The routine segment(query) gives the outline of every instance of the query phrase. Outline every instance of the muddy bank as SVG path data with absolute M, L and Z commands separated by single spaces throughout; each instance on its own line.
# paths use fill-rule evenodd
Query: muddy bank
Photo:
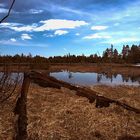
M 118 139 L 121 136 L 126 136 L 138 137 L 140 136 L 139 129 L 139 121 L 140 123 L 139 115 L 124 109 L 115 105 L 111 105 L 110 107 L 106 108 L 97 109 L 94 104 L 90 104 L 88 100 L 84 98 L 76 96 L 74 91 L 69 90 L 65 88 L 59 89 L 46 88 L 42 88 L 34 84 L 32 84 L 29 91 L 28 98 L 28 134 L 30 139 L 57 140 L 55 139 L 69 140 L 73 139 L 74 140 L 78 139 L 85 140 L 101 139 L 112 140 Z M 123 86 L 111 88 L 107 86 L 95 86 L 90 88 L 95 90 L 108 97 L 129 103 L 133 106 L 140 108 L 139 99 L 139 95 L 140 91 L 139 87 L 133 87 Z

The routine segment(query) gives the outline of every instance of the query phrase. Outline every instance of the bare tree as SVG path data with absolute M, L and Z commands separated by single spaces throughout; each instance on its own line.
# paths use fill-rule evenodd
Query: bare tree
M 4 102 L 5 101 L 11 97 L 14 93 L 14 92 L 16 89 L 18 85 L 18 84 L 22 83 L 22 76 L 18 71 L 19 71 L 19 67 L 18 69 L 16 73 L 13 73 L 10 69 L 10 65 L 6 64 L 2 64 L 4 65 L 1 67 L 2 72 L 1 70 L 0 75 L 0 103 Z
M 0 20 L 0 24 L 7 18 L 8 18 L 14 5 L 15 1 L 16 0 L 13 0 L 11 5 L 6 16 L 5 16 Z
M 10 68 L 7 64 L 3 64 L 3 69 L 0 73 L 0 102 L 4 102 L 5 101 L 10 97 L 12 96 L 17 86 L 19 79 L 19 73 L 17 73 L 17 75 L 13 77 L 12 74 L 9 69 Z M 9 16 L 11 12 L 15 2 L 15 0 L 13 0 L 8 11 L 7 15 L 6 15 L 0 20 L 0 24 L 6 20 Z

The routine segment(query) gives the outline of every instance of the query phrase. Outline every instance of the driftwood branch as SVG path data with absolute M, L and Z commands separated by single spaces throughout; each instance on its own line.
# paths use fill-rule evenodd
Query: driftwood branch
M 12 9 L 15 2 L 15 0 L 13 0 L 11 5 L 6 16 L 5 16 L 0 20 L 0 24 L 7 18 L 8 18 L 10 14 Z

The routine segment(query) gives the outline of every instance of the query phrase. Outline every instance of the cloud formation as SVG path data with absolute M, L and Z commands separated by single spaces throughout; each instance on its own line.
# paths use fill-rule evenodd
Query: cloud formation
M 39 14 L 43 12 L 43 10 L 31 9 L 29 11 L 30 14 Z
M 103 30 L 104 30 L 108 28 L 108 26 L 93 26 L 92 25 L 91 30 L 100 30 L 98 31 Z
M 97 34 L 91 34 L 84 37 L 82 38 L 85 39 L 110 39 L 112 37 L 109 35 L 104 35 L 96 33 Z
M 5 13 L 4 14 L 8 12 L 8 9 L 4 8 L 0 8 L 0 14 L 3 13 L 1 14 Z
M 59 35 L 59 36 L 63 35 L 68 34 L 68 31 L 64 30 L 56 30 L 54 33 L 54 35 Z
M 14 38 L 11 38 L 10 41 L 14 42 L 18 41 Z
M 78 36 L 81 34 L 79 33 L 77 33 L 74 35 Z
M 33 38 L 28 34 L 22 34 L 21 37 L 22 40 L 31 40 Z
M 121 38 L 117 39 L 118 38 L 111 40 L 113 39 L 109 40 L 108 40 L 102 43 L 116 44 L 123 43 L 136 42 L 140 41 L 140 38 L 136 37 L 124 37 L 126 38 L 123 38 L 119 39 Z
M 39 22 L 43 24 L 43 25 L 34 29 L 34 31 L 47 31 L 51 30 L 66 29 L 72 29 L 86 25 L 88 25 L 88 23 L 84 21 L 75 20 L 77 21 L 73 20 L 59 19 L 48 19 L 50 20 L 41 21 Z
M 40 20 L 40 24 L 43 24 L 41 25 L 39 25 L 39 23 L 35 24 L 29 25 L 21 25 L 17 23 L 4 23 L 1 25 L 0 26 L 2 28 L 8 28 L 15 31 L 20 32 L 24 32 L 22 31 L 29 32 L 40 32 L 53 30 L 66 29 L 75 29 L 75 28 L 83 26 L 88 25 L 88 23 L 84 21 L 77 20 L 73 20 L 59 19 L 51 19 L 47 20 L 41 21 Z
M 11 29 L 18 32 L 28 32 L 35 31 L 33 30 L 37 27 L 34 25 L 26 25 L 28 26 L 24 26 L 18 27 L 16 26 L 12 27 L 8 27 Z

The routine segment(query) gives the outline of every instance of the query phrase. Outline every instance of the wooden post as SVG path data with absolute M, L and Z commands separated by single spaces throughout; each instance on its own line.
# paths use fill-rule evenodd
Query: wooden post
M 28 74 L 24 74 L 24 77 L 21 91 L 21 95 L 18 100 L 16 104 L 15 110 L 15 114 L 19 115 L 18 116 L 17 125 L 16 131 L 17 130 L 16 140 L 26 140 L 28 135 L 27 134 L 27 96 L 28 90 L 30 83 L 30 79 Z

